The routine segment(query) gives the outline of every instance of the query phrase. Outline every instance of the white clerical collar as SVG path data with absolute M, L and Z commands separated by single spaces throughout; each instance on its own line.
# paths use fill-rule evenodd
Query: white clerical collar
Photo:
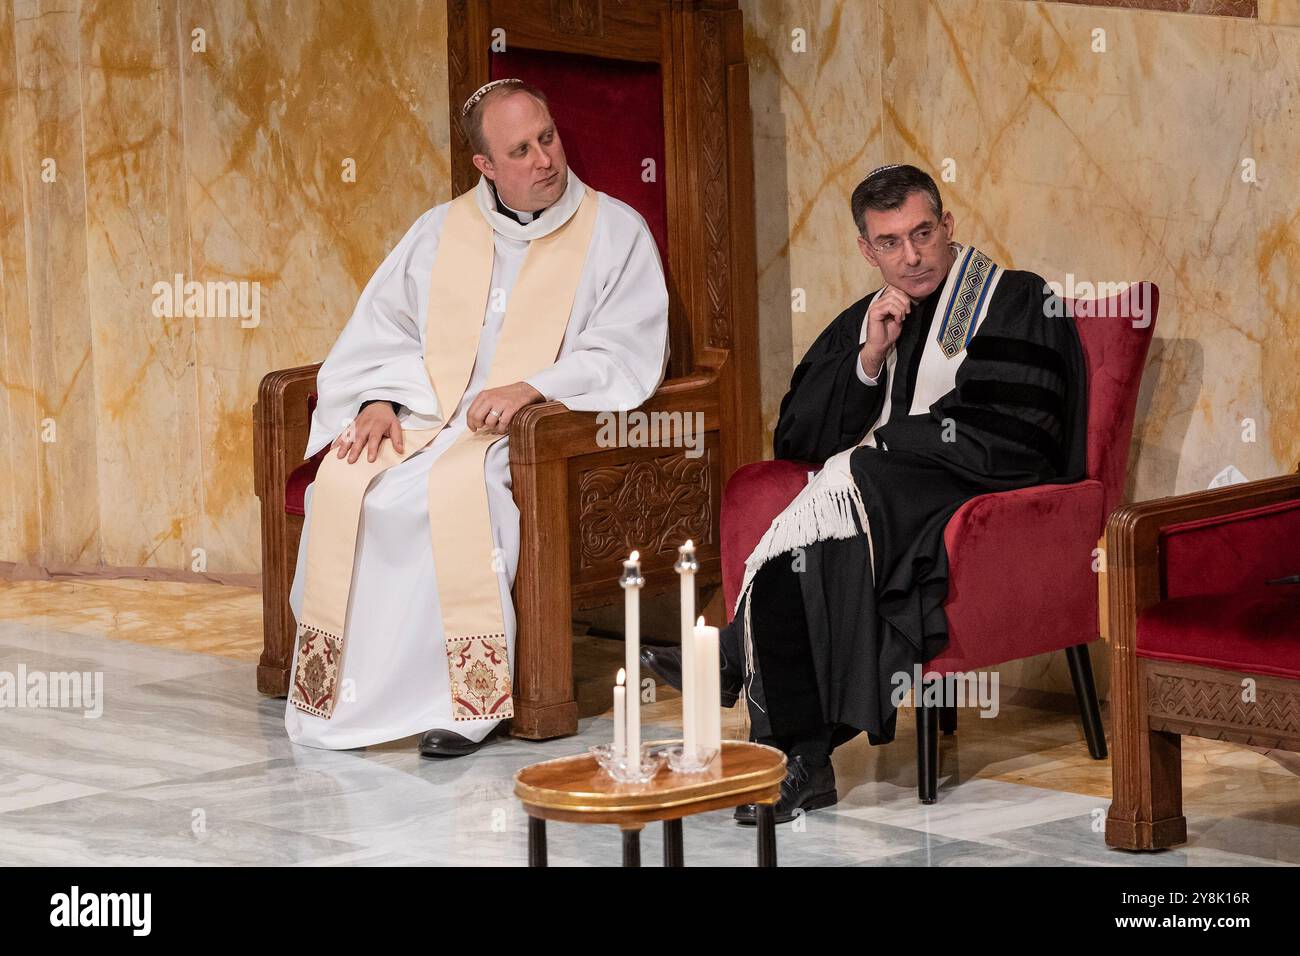
M 542 210 L 538 210 L 533 212 L 518 210 L 506 203 L 501 198 L 499 192 L 494 189 L 499 204 L 515 216 L 521 224 L 526 225 L 531 223 Z
M 545 215 L 539 216 L 534 213 L 530 222 L 521 223 L 499 211 L 496 207 L 498 197 L 488 179 L 481 175 L 475 190 L 475 200 L 480 212 L 496 232 L 508 238 L 525 241 L 541 238 L 557 230 L 573 216 L 581 203 L 587 188 L 570 167 L 567 173 L 566 187 L 559 199 L 545 210 Z

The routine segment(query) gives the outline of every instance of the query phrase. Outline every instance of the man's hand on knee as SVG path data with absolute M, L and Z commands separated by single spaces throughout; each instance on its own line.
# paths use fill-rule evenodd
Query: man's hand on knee
M 400 454 L 404 451 L 402 428 L 392 407 L 388 402 L 377 402 L 366 407 L 335 441 L 334 446 L 337 450 L 337 457 L 342 458 L 346 455 L 350 464 L 357 461 L 363 449 L 368 450 L 367 462 L 373 462 L 376 458 L 382 441 L 386 436 L 392 441 L 394 449 Z

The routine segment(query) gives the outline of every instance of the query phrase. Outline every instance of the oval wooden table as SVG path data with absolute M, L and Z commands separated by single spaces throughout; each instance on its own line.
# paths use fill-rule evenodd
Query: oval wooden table
M 515 773 L 515 793 L 529 817 L 529 866 L 547 866 L 545 822 L 617 824 L 623 831 L 623 866 L 640 866 L 640 831 L 647 823 L 664 822 L 664 866 L 683 866 L 682 819 L 693 814 L 751 803 L 757 804 L 758 866 L 776 866 L 774 806 L 786 773 L 786 755 L 773 747 L 741 741 L 723 740 L 721 752 L 707 771 L 696 774 L 674 773 L 666 766 L 647 784 L 618 784 L 599 767 L 591 754 L 559 758 L 527 766 Z

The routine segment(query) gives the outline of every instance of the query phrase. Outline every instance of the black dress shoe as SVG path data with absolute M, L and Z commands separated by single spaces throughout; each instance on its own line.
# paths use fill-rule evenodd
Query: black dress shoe
M 419 746 L 419 752 L 422 756 L 436 758 L 457 757 L 475 753 L 498 729 L 494 727 L 482 741 L 474 742 L 453 731 L 441 729 L 430 730 L 423 734 Z
M 656 647 L 647 645 L 642 648 L 640 656 L 641 663 L 652 670 L 671 686 L 680 691 L 682 686 L 681 650 L 679 646 Z M 743 683 L 743 673 L 739 665 L 738 654 L 735 664 L 720 644 L 719 655 L 721 659 L 720 700 L 723 707 L 732 708 L 736 703 Z
M 828 759 L 824 767 L 811 767 L 801 754 L 788 758 L 787 775 L 780 788 L 780 797 L 775 806 L 775 823 L 791 822 L 799 809 L 806 811 L 831 806 L 838 802 L 833 767 Z M 742 825 L 752 826 L 757 824 L 757 806 L 751 803 L 739 806 L 734 811 L 734 819 Z

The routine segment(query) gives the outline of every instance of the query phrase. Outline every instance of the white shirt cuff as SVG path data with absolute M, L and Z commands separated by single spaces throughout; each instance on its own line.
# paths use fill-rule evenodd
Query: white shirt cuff
M 861 363 L 861 351 L 859 347 L 859 352 L 855 363 L 857 374 L 859 381 L 866 385 L 873 386 L 877 385 L 880 373 L 878 372 L 874 378 L 867 377 Z M 860 347 L 866 343 L 867 337 L 868 321 L 868 317 L 865 313 L 860 328 L 859 345 Z
M 855 367 L 859 381 L 866 385 L 873 386 L 878 385 L 880 375 L 879 371 L 875 377 L 868 377 L 862 365 L 861 355 L 860 351 L 855 360 Z

